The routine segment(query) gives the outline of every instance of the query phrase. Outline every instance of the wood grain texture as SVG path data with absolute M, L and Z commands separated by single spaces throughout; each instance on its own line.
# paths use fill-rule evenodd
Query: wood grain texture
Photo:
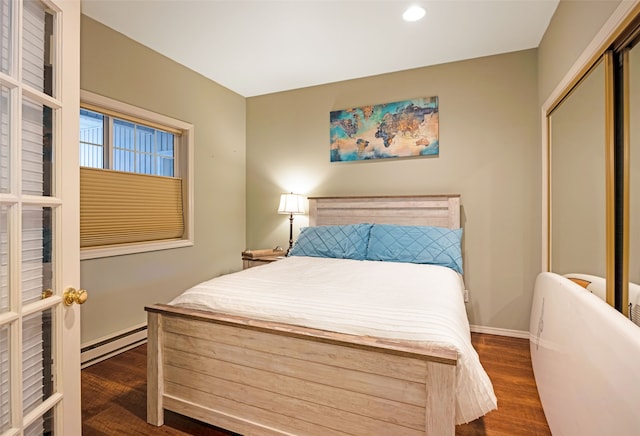
M 470 423 L 456 427 L 456 435 L 462 436 L 485 435 L 502 435 L 523 436 L 534 435 L 547 436 L 551 435 L 538 394 L 531 364 L 529 344 L 529 340 L 475 333 L 472 336 L 472 343 L 479 355 L 482 364 L 491 379 L 498 402 L 498 409 L 489 413 L 483 417 Z
M 455 387 L 456 383 L 455 372 L 449 370 L 445 366 L 436 364 L 429 361 L 426 373 L 427 381 L 427 393 L 426 409 L 432 412 L 425 415 L 426 422 L 425 425 L 427 435 L 454 435 L 455 431 Z M 432 394 L 437 391 L 437 395 Z
M 161 422 L 163 417 L 155 417 L 161 403 L 165 409 L 183 413 L 239 432 L 262 433 L 267 429 L 275 434 L 297 434 L 322 435 L 333 432 L 355 435 L 390 434 L 397 435 L 454 434 L 456 353 L 449 349 L 411 342 L 350 335 L 205 311 L 157 305 L 149 308 L 150 322 L 163 328 L 149 331 L 149 343 L 159 343 L 160 350 L 149 355 L 149 397 L 150 423 Z M 162 370 L 153 370 L 152 365 L 159 365 Z M 154 396 L 156 392 L 164 393 L 159 399 Z M 150 380 L 161 372 L 163 377 Z
M 445 227 L 452 229 L 460 228 L 460 195 L 434 195 L 363 197 L 309 197 L 309 222 L 310 226 L 331 225 L 339 225 L 364 223 L 411 225 L 423 225 Z
M 152 424 L 158 426 L 162 426 L 164 417 L 162 399 L 164 392 L 162 391 L 163 367 L 157 363 L 162 361 L 162 347 L 159 345 L 164 342 L 161 337 L 160 316 L 154 313 L 150 313 L 148 317 L 148 336 L 154 339 L 148 342 L 147 353 L 147 398 L 150 399 L 147 403 L 147 421 Z
M 161 428 L 146 423 L 146 361 L 147 345 L 143 345 L 89 367 L 82 371 L 82 406 L 83 436 L 117 435 L 182 435 L 227 436 L 235 434 L 172 412 L 165 412 L 165 423 Z M 499 408 L 483 417 L 468 424 L 456 426 L 455 431 L 456 436 L 507 436 L 551 435 L 539 400 L 531 366 L 528 340 L 472 333 L 472 342 L 493 384 L 498 398 Z M 208 412 L 192 410 L 190 414 L 196 418 L 203 419 L 200 415 Z M 298 435 L 311 434 L 301 427 L 297 432 Z M 340 434 L 328 430 L 326 435 Z M 220 416 L 219 421 L 224 422 L 225 416 Z M 270 432 L 266 430 L 262 434 L 266 435 Z
M 412 341 L 354 335 L 323 330 L 289 324 L 259 320 L 248 317 L 160 304 L 145 307 L 146 312 L 171 316 L 162 321 L 163 330 L 180 334 L 188 331 L 190 336 L 211 339 L 212 334 L 229 334 L 236 335 L 239 340 L 251 340 L 256 343 L 261 341 L 252 338 L 250 332 L 258 332 L 278 336 L 336 345 L 342 345 L 350 349 L 360 349 L 376 351 L 383 349 L 385 353 L 406 357 L 434 361 L 447 364 L 455 364 L 457 360 L 457 353 L 449 348 L 434 344 L 428 344 Z M 203 329 L 215 329 L 206 334 L 201 333 Z M 224 326 L 230 327 L 235 331 L 223 330 Z M 277 340 L 271 335 L 270 340 Z M 242 330 L 234 329 L 241 326 Z M 296 344 L 300 345 L 299 340 Z

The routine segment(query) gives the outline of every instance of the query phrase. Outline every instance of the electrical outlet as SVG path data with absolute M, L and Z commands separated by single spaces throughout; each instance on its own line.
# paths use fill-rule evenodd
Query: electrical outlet
M 464 291 L 464 302 L 467 303 L 469 302 L 469 292 L 466 288 Z

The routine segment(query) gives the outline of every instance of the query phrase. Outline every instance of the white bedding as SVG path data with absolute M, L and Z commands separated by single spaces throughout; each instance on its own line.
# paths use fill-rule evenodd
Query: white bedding
M 498 407 L 492 385 L 470 341 L 470 332 L 463 299 L 464 286 L 460 275 L 451 269 L 439 266 L 308 257 L 290 257 L 270 264 L 215 278 L 196 285 L 173 300 L 170 304 L 197 309 L 211 310 L 344 333 L 429 342 L 450 347 L 458 352 L 456 399 L 456 424 L 467 423 Z

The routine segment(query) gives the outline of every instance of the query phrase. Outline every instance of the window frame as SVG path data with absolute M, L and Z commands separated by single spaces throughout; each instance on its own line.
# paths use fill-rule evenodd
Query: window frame
M 125 103 L 81 89 L 80 93 L 81 107 L 101 112 L 111 117 L 127 119 L 163 130 L 173 130 L 179 132 L 180 140 L 176 142 L 174 150 L 175 167 L 182 181 L 182 190 L 184 222 L 185 229 L 181 239 L 162 240 L 109 246 L 85 248 L 80 249 L 80 259 L 84 260 L 156 251 L 190 246 L 194 246 L 194 214 L 193 210 L 194 196 L 193 170 L 194 166 L 194 128 L 192 124 Z

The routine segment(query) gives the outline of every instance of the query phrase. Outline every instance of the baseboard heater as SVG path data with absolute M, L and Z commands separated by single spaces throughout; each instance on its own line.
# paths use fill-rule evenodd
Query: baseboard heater
M 81 368 L 85 368 L 106 359 L 146 343 L 147 339 L 147 325 L 145 324 L 107 336 L 82 346 L 81 351 Z

